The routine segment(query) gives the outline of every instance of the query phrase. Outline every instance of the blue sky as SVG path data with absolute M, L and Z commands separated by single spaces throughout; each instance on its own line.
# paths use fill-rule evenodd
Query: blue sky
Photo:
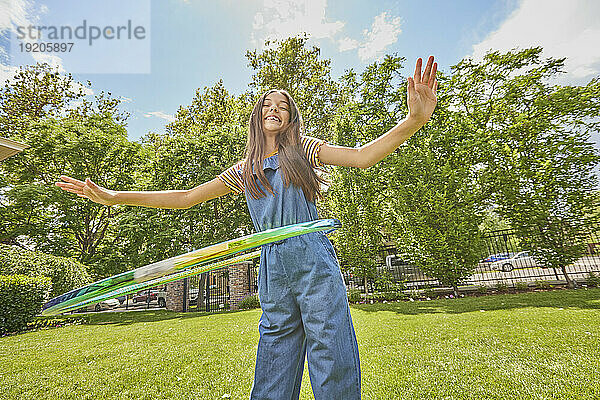
M 78 81 L 92 81 L 94 94 L 103 90 L 124 98 L 123 109 L 131 113 L 128 128 L 129 139 L 136 140 L 149 131 L 161 132 L 180 106 L 189 104 L 197 89 L 213 85 L 221 78 L 230 92 L 237 94 L 246 89 L 251 75 L 245 56 L 246 50 L 260 48 L 266 38 L 282 38 L 305 30 L 311 35 L 311 42 L 320 46 L 323 57 L 332 59 L 332 73 L 336 78 L 348 67 L 360 71 L 386 53 L 396 53 L 407 58 L 407 75 L 411 70 L 417 57 L 436 56 L 440 69 L 446 71 L 465 56 L 479 57 L 489 48 L 505 50 L 517 46 L 543 45 L 547 55 L 569 57 L 566 76 L 562 80 L 567 83 L 585 83 L 600 72 L 600 5 L 598 1 L 521 0 L 401 1 L 381 0 L 369 1 L 347 0 L 196 1 L 192 0 L 74 2 L 63 0 L 44 1 L 16 0 L 0 0 L 0 79 L 7 79 L 17 65 L 44 59 L 73 74 Z M 134 50 L 109 46 L 116 42 L 99 41 L 88 52 L 72 58 L 37 55 L 37 58 L 9 58 L 16 48 L 8 41 L 16 26 L 65 24 L 83 17 L 98 25 L 117 24 L 129 19 L 148 27 L 146 40 L 135 45 Z M 125 70 L 125 66 L 139 73 L 118 73 L 108 71 L 111 66 Z M 120 67 L 119 60 L 126 62 Z

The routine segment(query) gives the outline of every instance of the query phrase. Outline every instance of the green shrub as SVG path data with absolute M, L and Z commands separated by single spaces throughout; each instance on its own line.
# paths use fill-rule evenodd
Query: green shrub
M 11 275 L 18 274 L 32 276 L 44 276 L 50 278 L 52 282 L 52 291 L 49 296 L 52 298 L 92 282 L 86 266 L 72 259 L 54 256 L 39 252 L 35 252 L 24 250 L 16 246 L 12 246 L 0 244 L 0 274 L 5 275 Z
M 508 291 L 508 285 L 504 283 L 500 282 L 499 281 L 496 285 L 496 290 L 499 292 L 504 292 Z
M 597 276 L 594 272 L 590 272 L 587 277 L 586 280 L 586 282 L 587 286 L 592 287 L 600 287 L 600 276 Z
M 395 291 L 401 291 L 399 292 L 406 290 L 406 284 L 407 280 L 401 280 L 403 281 L 399 281 L 395 282 L 394 287 L 395 287 Z
M 25 329 L 28 323 L 33 321 L 35 316 L 41 312 L 43 303 L 47 300 L 51 287 L 51 282 L 49 278 L 45 277 L 33 277 L 22 275 L 0 275 L 0 336 L 8 333 L 21 331 Z
M 405 294 L 399 291 L 388 291 L 390 292 L 386 292 L 382 293 L 383 300 L 391 301 L 402 300 L 406 299 L 407 297 Z
M 378 292 L 370 294 L 365 299 L 369 301 L 371 300 L 375 302 L 403 300 L 407 298 L 407 297 L 404 293 L 396 291 L 389 291 L 385 292 Z
M 253 295 L 249 295 L 243 298 L 242 299 L 238 304 L 238 308 L 241 309 L 247 309 L 260 308 L 260 302 L 257 294 Z
M 414 299 L 412 300 L 417 300 L 423 297 L 425 295 L 421 293 L 421 291 L 415 288 L 414 288 L 410 290 L 407 296 L 407 298 Z
M 539 280 L 535 282 L 536 288 L 541 289 L 551 289 L 553 286 L 547 281 L 541 280 Z
M 524 291 L 528 289 L 528 284 L 524 282 L 517 282 L 515 285 L 515 289 L 518 291 Z
M 476 292 L 480 294 L 486 294 L 488 291 L 488 287 L 483 285 L 481 285 L 477 287 Z
M 362 300 L 361 291 L 358 289 L 351 288 L 347 290 L 348 301 L 351 303 L 356 303 Z
M 40 317 L 35 318 L 32 322 L 27 323 L 27 330 L 34 330 L 48 328 L 54 328 L 66 326 L 71 325 L 79 325 L 87 323 L 87 319 L 77 316 L 71 316 L 67 315 L 67 316 Z
M 376 292 L 377 291 L 389 291 L 394 285 L 390 272 L 386 270 L 384 270 L 378 274 L 374 283 Z
M 428 298 L 433 299 L 435 296 L 436 298 L 436 293 L 434 289 L 430 286 L 426 286 L 424 290 L 423 291 L 423 296 L 426 298 Z

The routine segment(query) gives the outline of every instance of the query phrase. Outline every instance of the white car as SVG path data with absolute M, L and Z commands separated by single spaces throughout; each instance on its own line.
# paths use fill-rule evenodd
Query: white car
M 500 270 L 504 272 L 509 272 L 516 268 L 523 268 L 534 267 L 538 266 L 543 267 L 540 262 L 536 260 L 531 256 L 529 251 L 523 251 L 511 254 L 510 258 L 505 259 L 493 262 L 490 264 L 490 268 L 494 270 Z
M 78 310 L 78 312 L 83 312 L 94 311 L 98 312 L 100 311 L 112 309 L 119 307 L 121 303 L 120 302 L 119 300 L 115 298 L 116 299 L 111 299 L 102 301 L 98 303 L 91 305 L 88 306 Z

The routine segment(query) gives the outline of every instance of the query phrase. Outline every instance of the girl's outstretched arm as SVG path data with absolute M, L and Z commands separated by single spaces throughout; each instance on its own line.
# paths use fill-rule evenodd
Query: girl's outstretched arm
M 87 198 L 97 203 L 108 205 L 114 205 L 118 204 L 151 207 L 152 208 L 187 209 L 199 203 L 218 197 L 225 195 L 231 191 L 222 181 L 217 178 L 188 190 L 148 191 L 135 192 L 133 191 L 115 191 L 107 189 L 97 185 L 88 178 L 84 182 L 67 176 L 60 176 L 64 182 L 56 182 L 56 185 L 69 192 L 74 193 L 81 197 Z
M 423 73 L 421 75 L 422 61 L 421 57 L 417 60 L 414 77 L 408 79 L 407 99 L 409 111 L 409 115 L 402 121 L 383 135 L 359 148 L 352 148 L 322 144 L 319 153 L 319 158 L 322 163 L 341 166 L 368 168 L 383 159 L 409 138 L 429 120 L 437 103 L 436 91 L 438 86 L 436 77 L 437 65 L 434 61 L 434 57 L 430 56 Z

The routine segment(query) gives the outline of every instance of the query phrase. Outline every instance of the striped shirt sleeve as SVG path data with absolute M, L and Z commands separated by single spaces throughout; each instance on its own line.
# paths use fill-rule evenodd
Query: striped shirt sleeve
M 309 162 L 312 167 L 315 168 L 323 167 L 323 164 L 319 158 L 319 152 L 321 147 L 325 142 L 322 140 L 310 137 L 305 136 L 301 136 L 301 142 L 304 149 Z
M 244 192 L 244 188 L 242 176 L 243 161 L 241 161 L 226 170 L 217 177 L 236 194 L 240 194 Z

